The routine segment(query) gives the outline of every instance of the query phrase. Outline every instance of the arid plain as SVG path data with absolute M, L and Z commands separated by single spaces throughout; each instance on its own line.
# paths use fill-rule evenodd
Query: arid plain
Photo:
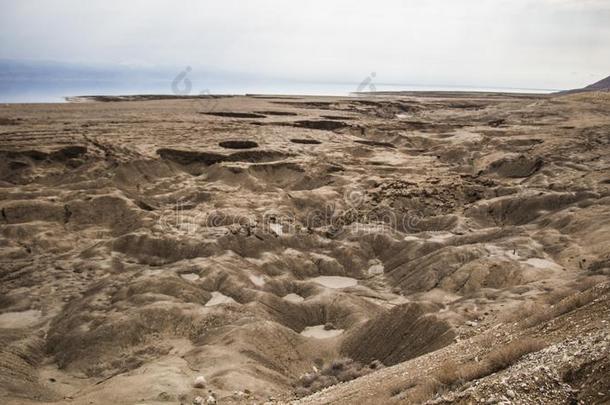
M 610 284 L 610 94 L 600 92 L 554 96 L 480 93 L 380 93 L 348 97 L 247 96 L 182 99 L 147 97 L 90 99 L 83 102 L 0 106 L 0 396 L 2 403 L 145 404 L 178 403 L 467 403 L 602 403 L 610 400 Z

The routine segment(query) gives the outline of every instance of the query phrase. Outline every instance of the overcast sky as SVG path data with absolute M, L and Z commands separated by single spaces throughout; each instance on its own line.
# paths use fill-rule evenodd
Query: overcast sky
M 234 72 L 280 79 L 323 81 L 358 81 L 375 71 L 377 81 L 386 83 L 441 84 L 543 88 L 572 88 L 591 83 L 610 75 L 610 0 L 321 0 L 292 1 L 280 0 L 188 0 L 182 1 L 170 0 L 0 0 L 0 58 L 46 60 L 97 65 L 127 65 L 153 67 L 191 67 L 219 72 Z

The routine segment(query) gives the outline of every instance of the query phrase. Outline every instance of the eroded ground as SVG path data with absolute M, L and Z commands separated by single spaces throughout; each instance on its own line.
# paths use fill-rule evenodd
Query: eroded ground
M 437 353 L 450 353 L 457 358 L 469 353 L 468 339 L 512 323 L 510 315 L 553 294 L 570 294 L 607 281 L 610 270 L 610 99 L 603 94 L 556 97 L 431 93 L 339 98 L 287 97 L 239 97 L 0 106 L 0 282 L 0 394 L 6 403 L 189 403 L 214 396 L 221 403 L 287 401 L 316 390 L 302 385 L 303 376 L 339 358 L 349 358 L 366 368 L 368 382 L 385 375 L 400 380 L 396 367 L 378 371 L 378 367 L 436 358 Z M 308 403 L 365 402 L 368 394 L 409 403 L 408 388 L 380 391 L 376 384 L 352 388 L 362 394 L 357 400 L 340 392 L 310 399 Z M 601 289 L 602 304 L 588 329 L 608 340 L 606 290 Z M 577 334 L 568 327 L 547 337 L 556 343 Z M 502 328 L 497 344 L 504 343 L 508 333 L 524 333 Z

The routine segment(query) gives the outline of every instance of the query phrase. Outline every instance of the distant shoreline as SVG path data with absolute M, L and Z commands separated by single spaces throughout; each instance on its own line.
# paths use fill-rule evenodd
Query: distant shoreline
M 394 96 L 416 96 L 420 95 L 430 97 L 465 96 L 500 96 L 531 97 L 535 98 L 549 95 L 554 93 L 542 92 L 538 93 L 530 92 L 520 92 L 473 90 L 468 91 L 444 90 L 423 90 L 421 91 L 398 91 L 354 92 L 343 95 L 293 94 L 250 93 L 240 94 L 192 95 L 141 94 L 125 95 L 84 95 L 64 97 L 65 101 L 69 103 L 98 102 L 117 102 L 140 101 L 173 100 L 209 99 L 220 98 L 243 97 L 250 97 L 261 98 L 265 97 L 278 98 L 323 97 L 334 98 L 357 97 Z
M 329 97 L 346 97 L 359 95 L 356 84 L 342 83 L 300 83 L 294 84 L 284 83 L 255 85 L 255 83 L 243 84 L 208 83 L 204 91 L 195 86 L 190 94 L 177 95 L 172 92 L 168 85 L 157 84 L 151 87 L 141 86 L 116 85 L 109 86 L 98 83 L 82 83 L 78 86 L 50 85 L 39 85 L 35 83 L 2 87 L 0 81 L 0 103 L 20 104 L 43 103 L 85 102 L 96 101 L 100 102 L 119 101 L 181 99 L 197 99 L 202 98 L 252 95 L 261 96 L 285 96 L 302 97 L 306 96 Z M 374 89 L 365 88 L 363 94 L 368 96 L 377 95 L 425 94 L 423 95 L 442 94 L 548 94 L 558 91 L 553 89 L 459 86 L 441 85 L 405 85 L 381 83 L 375 83 Z

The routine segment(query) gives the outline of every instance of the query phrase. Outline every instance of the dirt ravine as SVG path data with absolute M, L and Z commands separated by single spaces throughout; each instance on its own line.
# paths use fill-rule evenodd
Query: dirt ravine
M 255 96 L 173 99 L 118 97 L 77 103 L 0 105 L 0 404 L 328 403 L 453 403 L 602 403 L 610 400 L 608 349 L 610 344 L 610 97 L 606 91 L 552 96 L 487 93 L 384 93 L 347 97 Z

